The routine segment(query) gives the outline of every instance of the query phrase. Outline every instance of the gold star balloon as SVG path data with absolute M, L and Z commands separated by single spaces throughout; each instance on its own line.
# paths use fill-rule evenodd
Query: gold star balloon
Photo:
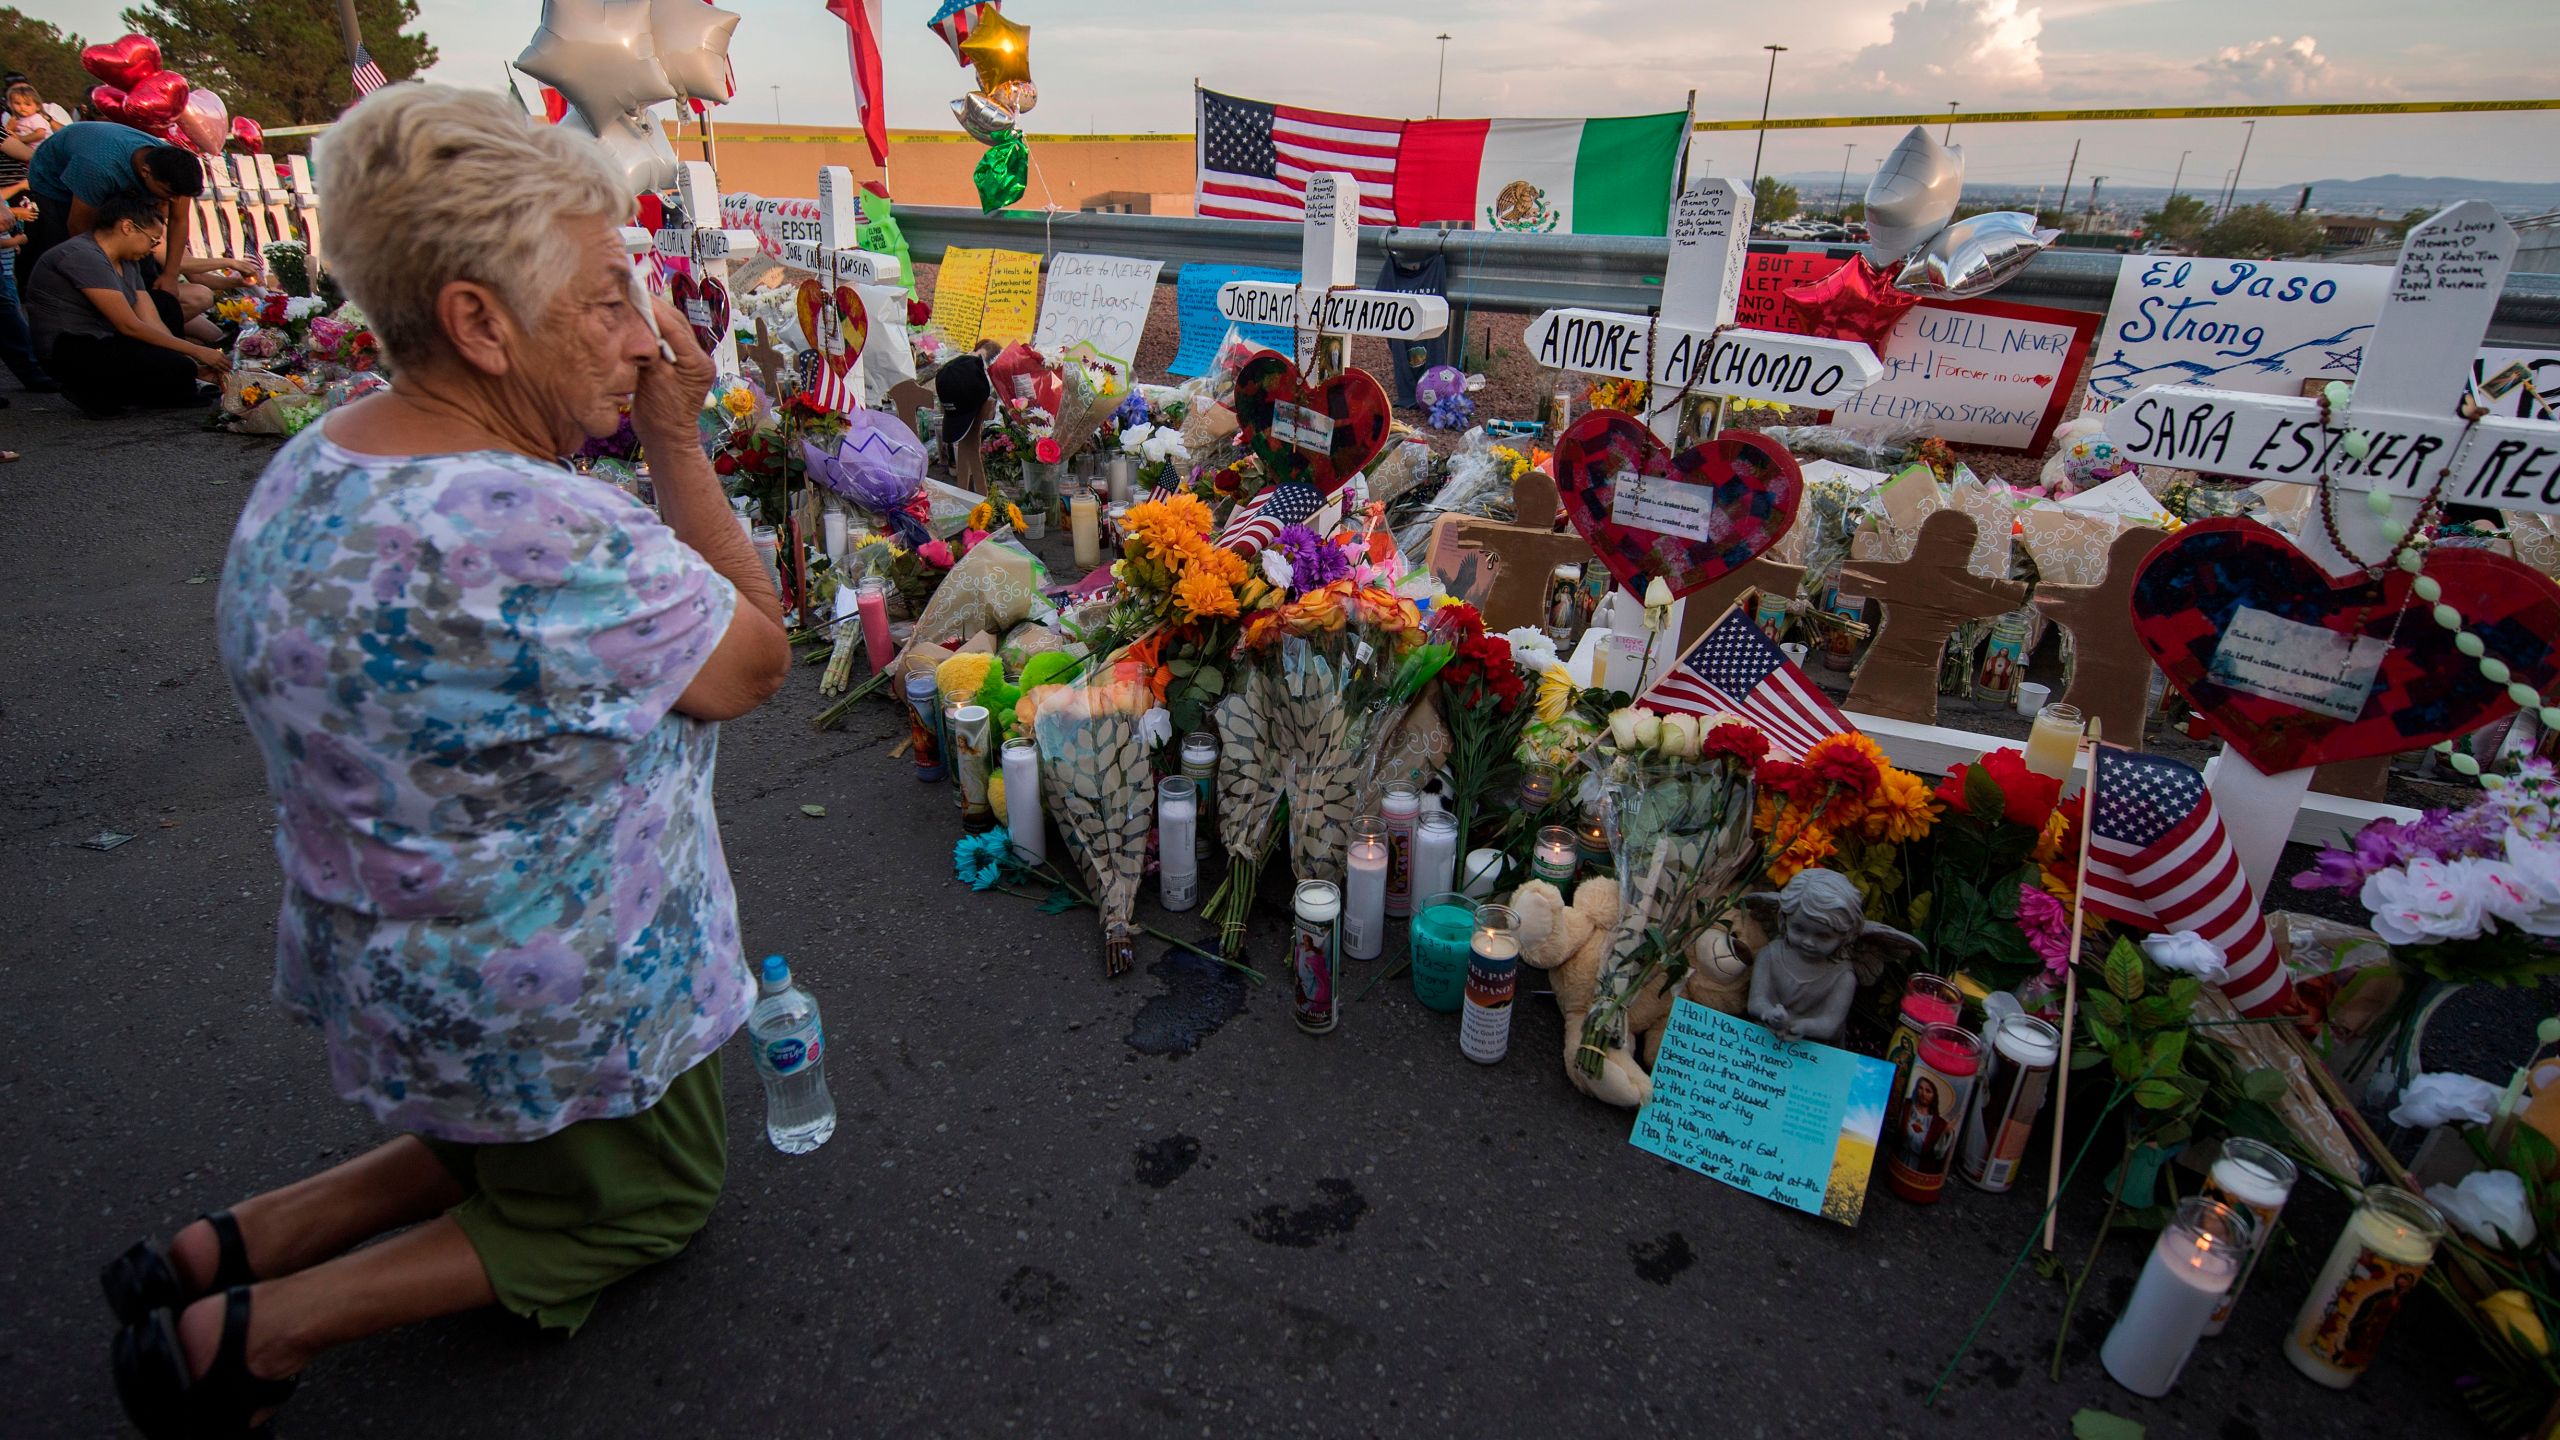
M 998 11 L 987 10 L 958 48 L 963 60 L 975 66 L 979 91 L 993 94 L 1003 84 L 1029 81 L 1029 27 L 1013 22 Z

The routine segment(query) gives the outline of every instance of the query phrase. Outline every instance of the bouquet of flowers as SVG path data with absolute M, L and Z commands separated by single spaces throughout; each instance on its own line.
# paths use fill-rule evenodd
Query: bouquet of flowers
M 1180 474 L 1187 470 L 1191 459 L 1179 428 L 1174 425 L 1157 425 L 1142 419 L 1121 429 L 1117 442 L 1121 450 L 1137 459 L 1137 488 L 1152 492 L 1169 474 Z M 1134 395 L 1129 403 L 1143 405 Z
M 2346 848 L 2324 849 L 2315 868 L 2293 878 L 2296 888 L 2353 891 L 2398 963 L 2440 983 L 2518 984 L 2560 971 L 2560 786 L 2550 762 L 2534 758 L 2510 775 L 2483 775 L 2483 798 L 2460 810 L 2430 810 L 2413 823 L 2382 819 L 2367 823 Z
M 1523 733 L 1536 712 L 1529 695 L 1529 680 L 1516 663 L 1510 639 L 1485 633 L 1480 614 L 1470 604 L 1454 603 L 1435 606 L 1430 618 L 1430 637 L 1451 644 L 1452 653 L 1438 674 L 1444 716 L 1453 737 L 1448 765 L 1452 802 L 1462 852 L 1472 841 L 1478 808 L 1489 799 L 1509 792 L 1518 779 L 1517 753 Z
M 2058 975 L 2069 963 L 2068 882 L 2078 848 L 2073 816 L 2056 812 L 2062 781 L 2028 770 L 2020 751 L 2004 749 L 1953 767 L 1934 791 L 1941 812 L 1929 833 L 1929 884 L 1904 912 L 1943 971 L 1970 970 L 1991 989 L 2012 989 L 2039 973 Z M 2048 882 L 2062 882 L 2059 897 Z M 1916 811 L 1902 829 L 1917 824 Z
M 1145 666 L 1159 699 L 1167 705 L 1174 728 L 1182 734 L 1201 728 L 1210 710 L 1228 693 L 1234 674 L 1231 662 L 1240 617 L 1258 606 L 1277 603 L 1278 593 L 1252 573 L 1242 556 L 1211 543 L 1212 516 L 1207 505 L 1186 493 L 1137 504 L 1126 515 L 1123 557 L 1111 567 L 1120 597 L 1106 623 L 1106 634 L 1136 638 L 1102 642 L 1107 650 L 1128 646 L 1127 657 Z
M 1033 712 L 1032 730 L 1040 749 L 1043 796 L 1070 848 L 1092 879 L 1104 933 L 1106 974 L 1126 974 L 1134 962 L 1134 906 L 1143 877 L 1153 816 L 1151 748 L 1142 735 L 1142 719 L 1153 704 L 1144 686 L 1108 679 L 1096 685 L 1048 687 L 1025 697 Z
M 1890 764 L 1872 742 L 1862 735 L 1844 734 L 1820 741 L 1801 765 L 1777 760 L 1763 765 L 1755 829 L 1772 851 L 1767 879 L 1780 886 L 1804 868 L 1826 867 L 1844 874 L 1858 887 L 1869 917 L 1907 919 L 1911 848 L 1927 840 L 1941 815 L 1941 802 L 1926 781 Z M 1868 782 L 1865 768 L 1836 760 L 1834 755 L 1856 755 L 1872 768 L 1875 779 Z

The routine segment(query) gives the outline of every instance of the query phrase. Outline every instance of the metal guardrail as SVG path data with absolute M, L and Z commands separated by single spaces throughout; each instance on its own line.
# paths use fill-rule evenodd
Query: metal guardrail
M 1491 231 L 1361 227 L 1357 275 L 1365 282 L 1376 273 L 1388 248 L 1406 260 L 1438 252 L 1448 263 L 1447 297 L 1454 307 L 1527 314 L 1571 306 L 1634 312 L 1657 302 L 1668 242 L 1652 237 L 1528 235 Z M 992 216 L 957 208 L 901 207 L 897 213 L 915 260 L 933 262 L 952 246 L 1032 251 L 1087 251 L 1167 261 L 1159 283 L 1173 283 L 1183 262 L 1261 265 L 1294 269 L 1300 259 L 1301 227 L 1295 224 L 1097 212 L 1000 212 Z M 2112 295 L 2123 256 L 2049 249 L 1998 292 L 2002 298 L 2103 312 Z M 2501 338 L 2560 342 L 2560 274 L 2511 274 L 2494 317 Z M 1782 243 L 1779 248 L 1819 252 L 1839 247 Z

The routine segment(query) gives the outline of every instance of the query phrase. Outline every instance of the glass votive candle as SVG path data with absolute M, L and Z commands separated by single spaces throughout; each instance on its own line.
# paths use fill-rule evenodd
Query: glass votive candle
M 2065 704 L 2047 703 L 2035 716 L 2024 754 L 2024 763 L 2029 770 L 2049 778 L 2067 781 L 2085 728 L 2084 718 L 2078 708 Z
M 1609 809 L 1606 799 L 1600 799 L 1584 805 L 1574 829 L 1576 846 L 1584 862 L 1604 867 L 1612 863 L 1612 841 Z
M 1344 955 L 1352 960 L 1376 959 L 1382 952 L 1385 925 L 1384 900 L 1390 850 L 1385 823 L 1379 817 L 1362 815 L 1351 822 L 1351 836 L 1346 851 L 1343 923 Z
M 1519 948 L 1517 915 L 1501 905 L 1482 905 L 1476 911 L 1464 988 L 1464 1009 L 1460 1035 L 1462 1054 L 1481 1064 L 1499 1063 L 1507 1054 L 1514 998 L 1516 994 Z
M 2293 1161 L 2273 1146 L 2254 1139 L 2235 1136 L 2224 1139 L 2201 1193 L 2250 1214 L 2254 1222 L 2253 1244 L 2240 1273 L 2206 1327 L 2207 1336 L 2222 1334 L 2241 1294 L 2272 1237 L 2272 1232 L 2299 1174 Z
M 1556 768 L 1546 764 L 1533 764 L 1523 768 L 1517 792 L 1520 809 L 1533 815 L 1545 809 L 1555 798 L 1559 777 Z
M 1409 923 L 1410 971 L 1415 997 L 1427 1008 L 1445 1013 L 1459 1010 L 1479 903 L 1463 893 L 1452 891 L 1428 895 L 1415 908 Z
M 2199 1195 L 2184 1199 L 2155 1244 L 2126 1307 L 2101 1349 L 2101 1361 L 2111 1377 L 2136 1394 L 2156 1398 L 2169 1392 L 2204 1331 L 2204 1327 L 2238 1278 L 2249 1249 L 2255 1224 L 2246 1213 Z
M 1290 945 L 1291 967 L 1294 985 L 1293 1018 L 1301 1030 L 1314 1035 L 1330 1032 L 1338 1023 L 1337 969 L 1338 935 L 1342 905 L 1340 888 L 1327 881 L 1311 880 L 1299 882 L 1293 896 L 1293 928 Z
M 1533 877 L 1562 889 L 1571 885 L 1580 867 L 1581 857 L 1574 832 L 1565 826 L 1553 825 L 1540 828 L 1533 844 L 1531 866 Z
M 2392 1317 L 2423 1276 L 2444 1233 L 2443 1219 L 2432 1205 L 2405 1189 L 2377 1185 L 2366 1189 L 2296 1317 L 2284 1351 L 2298 1370 L 2323 1385 L 2344 1390 L 2370 1365 Z

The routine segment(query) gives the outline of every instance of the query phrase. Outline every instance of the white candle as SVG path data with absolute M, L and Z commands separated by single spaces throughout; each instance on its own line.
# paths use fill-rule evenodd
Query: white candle
M 1446 812 L 1435 811 L 1420 817 L 1412 847 L 1411 881 L 1414 895 L 1426 896 L 1454 890 L 1459 838 L 1455 817 Z
M 1380 801 L 1381 817 L 1388 834 L 1390 853 L 1384 905 L 1386 916 L 1402 918 L 1411 915 L 1416 894 L 1437 893 L 1427 887 L 1418 891 L 1413 882 L 1412 848 L 1420 806 L 1419 792 L 1413 785 L 1399 782 L 1388 785 Z
M 1578 870 L 1580 861 L 1579 850 L 1572 831 L 1564 826 L 1546 826 L 1539 831 L 1533 850 L 1532 865 L 1533 877 L 1560 888 L 1570 884 Z
M 2380 1185 L 2368 1187 L 2298 1313 L 2285 1345 L 2286 1355 L 2303 1374 L 2332 1389 L 2347 1389 L 2370 1363 L 2383 1332 L 2405 1296 L 2417 1287 L 2443 1233 L 2441 1218 L 2427 1202 L 2405 1190 Z
M 821 513 L 824 549 L 832 564 L 840 567 L 843 563 L 847 544 L 847 514 L 841 510 L 830 508 Z
M 1070 503 L 1070 515 L 1074 560 L 1079 567 L 1089 570 L 1099 566 L 1099 506 L 1092 494 L 1079 492 Z
M 2238 1276 L 2245 1246 L 2238 1243 L 2246 1218 L 2220 1203 L 2193 1196 L 2181 1204 L 2176 1217 L 2157 1240 L 2131 1298 L 2100 1351 L 2108 1375 L 2136 1394 L 2156 1398 L 2169 1392 L 2202 1334 L 2204 1325 Z
M 1505 865 L 1505 853 L 1496 848 L 1481 847 L 1468 852 L 1463 871 L 1463 881 L 1459 890 L 1470 898 L 1481 901 L 1489 898 L 1496 888 Z
M 1160 781 L 1157 816 L 1161 903 L 1169 911 L 1188 911 L 1197 901 L 1197 868 L 1194 849 L 1198 811 L 1196 782 L 1177 775 Z
M 1347 850 L 1343 919 L 1343 941 L 1346 957 L 1361 960 L 1376 959 L 1382 952 L 1385 929 L 1385 897 L 1390 851 L 1384 822 L 1367 816 L 1353 820 L 1352 837 Z
M 2242 1136 L 2225 1139 L 2221 1151 L 2209 1172 L 2204 1194 L 2250 1213 L 2254 1219 L 2253 1244 L 2238 1277 L 2207 1324 L 2206 1336 L 2222 1334 L 2241 1294 L 2268 1245 L 2271 1234 L 2298 1174 L 2292 1162 L 2274 1147 Z
M 1040 795 L 1039 759 L 1036 741 L 1026 736 L 1007 739 L 1002 749 L 1002 767 L 1006 792 L 1006 819 L 1013 857 L 1029 865 L 1045 864 L 1045 827 Z
M 1480 1064 L 1499 1063 L 1507 1053 L 1516 987 L 1519 948 L 1516 913 L 1503 906 L 1485 905 L 1477 911 L 1462 1004 L 1460 1039 L 1462 1055 Z

